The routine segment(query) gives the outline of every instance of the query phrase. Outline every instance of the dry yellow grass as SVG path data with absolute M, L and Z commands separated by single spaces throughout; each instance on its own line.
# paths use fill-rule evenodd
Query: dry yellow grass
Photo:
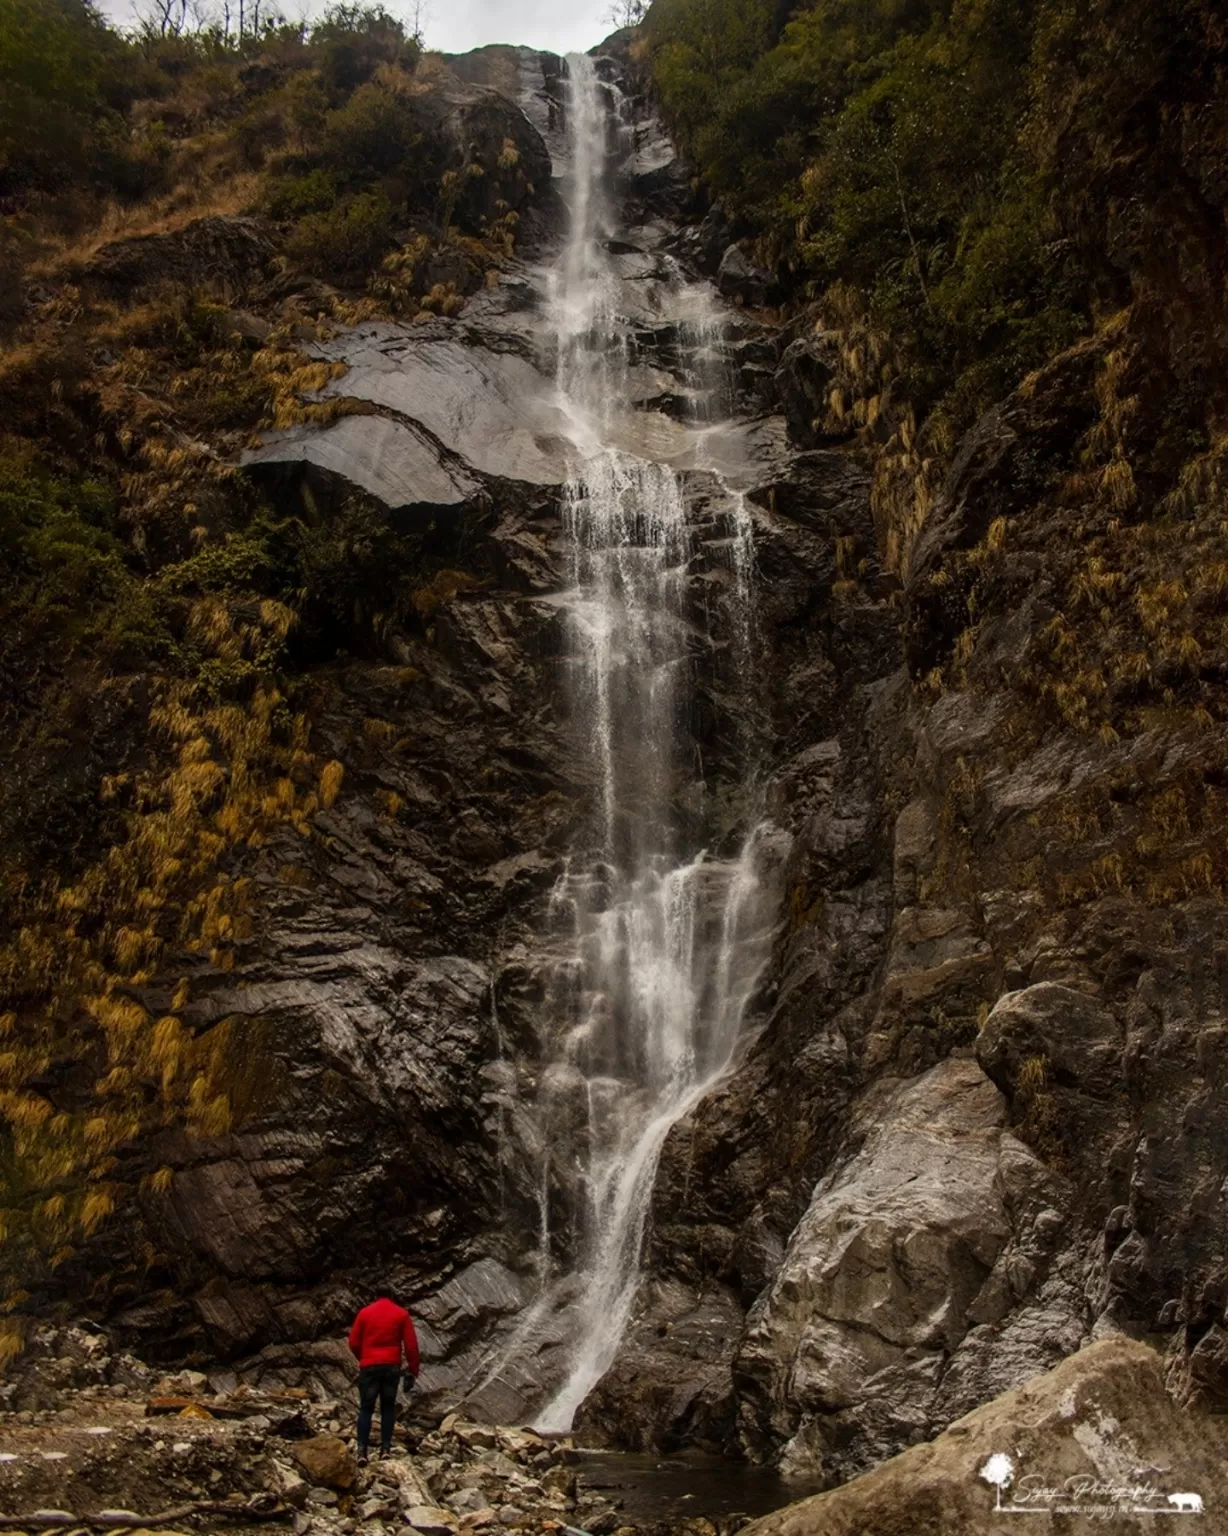
M 95 224 L 86 232 L 73 237 L 46 235 L 40 251 L 29 266 L 30 275 L 47 281 L 70 269 L 86 265 L 104 245 L 120 240 L 178 232 L 197 219 L 211 215 L 234 216 L 246 213 L 259 203 L 262 180 L 260 172 L 237 170 L 232 159 L 223 152 L 220 145 L 217 155 L 197 174 L 183 180 L 162 195 L 129 205 L 112 198 L 103 204 Z

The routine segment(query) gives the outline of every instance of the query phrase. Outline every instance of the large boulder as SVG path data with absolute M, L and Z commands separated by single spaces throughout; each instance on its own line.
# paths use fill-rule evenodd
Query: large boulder
M 729 1439 L 735 1407 L 730 1361 L 743 1324 L 742 1309 L 724 1287 L 710 1284 L 701 1295 L 680 1282 L 661 1280 L 645 1285 L 645 1303 L 627 1332 L 615 1362 L 580 1408 L 574 1428 L 584 1444 L 612 1444 L 624 1449 L 667 1452 L 688 1444 L 719 1451 Z
M 1021 1514 L 1026 1531 L 1081 1536 L 1108 1530 L 1140 1536 L 1165 1524 L 1159 1517 L 1184 1513 L 1209 1514 L 1208 1530 L 1222 1525 L 1228 1500 L 1228 1429 L 1223 1420 L 1177 1409 L 1165 1392 L 1159 1355 L 1144 1345 L 1117 1335 L 1092 1344 L 1055 1368 L 970 1413 L 929 1444 L 916 1446 L 849 1484 L 785 1508 L 746 1527 L 746 1536 L 945 1536 L 1001 1532 L 1006 1512 Z
M 1000 1325 L 1033 1282 L 1046 1238 L 1059 1222 L 1044 1206 L 1047 1178 L 1036 1157 L 1005 1129 L 1005 1102 L 974 1061 L 951 1058 L 904 1086 L 881 1082 L 860 1104 L 852 1133 L 865 1137 L 860 1151 L 821 1182 L 791 1239 L 775 1279 L 752 1309 L 735 1370 L 747 1385 L 742 1413 L 751 1438 L 786 1439 L 781 1462 L 788 1471 L 835 1479 L 932 1432 L 941 1401 L 940 1384 L 971 1328 Z M 1011 1363 L 1024 1376 L 1052 1359 L 1022 1351 Z
M 1026 1062 L 1043 1058 L 1046 1072 L 1086 1094 L 1103 1098 L 1121 1085 L 1123 1071 L 1124 1029 L 1113 1014 L 1083 992 L 1050 981 L 1002 995 L 994 1006 L 977 1041 L 977 1058 L 988 1075 L 1005 1090 L 1013 1089 Z
M 343 1440 L 333 1434 L 324 1434 L 290 1444 L 290 1453 L 305 1477 L 314 1485 L 327 1487 L 342 1492 L 350 1491 L 356 1480 L 356 1468 L 354 1459 Z
M 803 447 L 813 447 L 831 435 L 823 429 L 822 422 L 830 413 L 829 395 L 841 367 L 839 340 L 834 332 L 816 331 L 791 342 L 784 351 L 775 374 L 776 392 L 789 425 L 791 437 Z M 837 435 L 844 437 L 852 435 L 852 422 Z
M 126 296 L 138 289 L 169 282 L 184 285 L 221 284 L 233 297 L 261 280 L 274 253 L 273 245 L 261 223 L 251 218 L 211 215 L 188 223 L 183 229 L 165 234 L 147 235 L 111 242 L 98 249 L 87 263 L 82 274 L 84 281 L 117 296 Z

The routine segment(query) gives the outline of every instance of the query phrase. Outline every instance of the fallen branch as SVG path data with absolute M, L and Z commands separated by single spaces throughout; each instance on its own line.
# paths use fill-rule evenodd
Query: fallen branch
M 246 1504 L 212 1501 L 195 1501 L 147 1515 L 115 1511 L 96 1515 L 80 1515 L 64 1511 L 42 1511 L 25 1515 L 0 1514 L 0 1530 L 62 1530 L 84 1528 L 116 1531 L 161 1528 L 194 1515 L 211 1514 L 237 1520 L 260 1521 L 290 1520 L 296 1512 L 289 1506 L 258 1499 Z

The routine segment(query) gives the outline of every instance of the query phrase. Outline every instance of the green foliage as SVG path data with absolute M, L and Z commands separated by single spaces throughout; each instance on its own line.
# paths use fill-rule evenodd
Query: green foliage
M 87 0 L 0 0 L 0 193 L 32 184 L 61 185 L 94 164 L 101 139 L 114 139 L 118 120 L 113 108 L 124 45 Z
M 818 297 L 837 284 L 856 295 L 868 320 L 891 336 L 909 374 L 904 383 L 918 409 L 942 407 L 956 426 L 1085 329 L 1096 306 L 1126 302 L 1123 268 L 1167 279 L 1157 255 L 1178 228 L 1177 257 L 1190 290 L 1208 261 L 1205 234 L 1210 203 L 1190 190 L 1223 163 L 1221 135 L 1177 129 L 1178 122 L 1222 123 L 1222 37 L 1198 0 L 1040 0 L 812 0 L 791 14 L 762 0 L 656 0 L 644 28 L 654 76 L 669 117 L 711 189 L 801 292 Z M 1139 167 L 1152 171 L 1140 197 Z
M 350 177 L 369 177 L 394 170 L 402 163 L 414 142 L 413 126 L 404 99 L 374 83 L 359 86 L 343 107 L 329 114 L 325 125 L 324 148 L 328 159 Z
M 319 50 L 321 75 L 326 85 L 336 94 L 350 93 L 369 80 L 382 63 L 412 69 L 421 55 L 420 39 L 406 36 L 404 25 L 381 5 L 368 6 L 339 0 L 324 13 L 311 32 L 311 44 Z
M 358 279 L 376 266 L 392 241 L 393 207 L 384 191 L 376 189 L 346 199 L 330 209 L 306 217 L 296 225 L 288 241 L 288 249 L 293 259 L 307 269 L 339 279 Z
M 253 529 L 230 535 L 225 541 L 211 545 L 187 560 L 167 567 L 160 573 L 160 584 L 167 593 L 178 595 L 214 594 L 231 595 L 270 590 L 276 585 L 274 563 L 266 541 L 268 531 L 258 523 Z
M 106 489 L 91 480 L 67 480 L 54 474 L 26 444 L 3 438 L 0 442 L 0 595 L 9 614 L 8 642 L 15 646 L 39 637 L 59 645 L 118 647 L 131 640 L 160 640 L 117 534 L 114 503 Z
M 309 171 L 281 178 L 273 183 L 266 201 L 267 212 L 275 219 L 294 220 L 331 208 L 337 200 L 338 191 L 335 173 L 324 167 L 317 167 Z
M 305 154 L 318 145 L 323 136 L 329 105 L 328 98 L 318 79 L 311 73 L 300 71 L 293 76 L 282 93 L 287 120 L 297 139 L 300 152 Z
M 304 660 L 331 656 L 339 649 L 354 651 L 368 647 L 386 627 L 414 616 L 413 591 L 423 569 L 422 535 L 397 527 L 383 508 L 356 494 L 328 511 L 263 523 L 262 534 L 278 588 L 300 618 L 295 643 Z

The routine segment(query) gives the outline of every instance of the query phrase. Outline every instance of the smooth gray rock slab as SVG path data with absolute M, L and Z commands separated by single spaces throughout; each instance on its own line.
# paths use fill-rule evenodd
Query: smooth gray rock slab
M 457 465 L 445 463 L 431 441 L 408 426 L 383 416 L 346 416 L 324 429 L 306 425 L 266 436 L 263 446 L 245 456 L 245 466 L 307 464 L 349 482 L 393 509 L 412 506 L 443 507 L 461 505 L 478 489 L 478 482 Z
M 320 348 L 321 354 L 347 362 L 350 371 L 327 387 L 324 395 L 366 400 L 424 428 L 441 445 L 480 474 L 544 485 L 555 485 L 566 479 L 565 450 L 557 429 L 561 426 L 552 397 L 552 383 L 534 364 L 514 350 L 496 350 L 473 344 L 472 335 L 421 335 L 408 328 L 384 324 L 358 327 Z

